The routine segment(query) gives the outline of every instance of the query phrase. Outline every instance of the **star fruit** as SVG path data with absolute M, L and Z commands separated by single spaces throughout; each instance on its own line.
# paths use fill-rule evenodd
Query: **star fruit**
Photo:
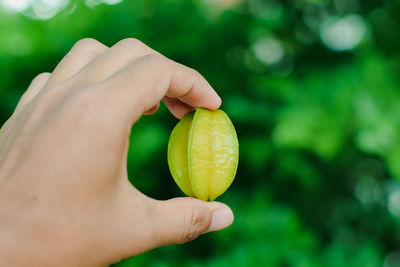
M 232 123 L 226 113 L 221 110 L 212 111 L 202 108 L 198 108 L 181 119 L 172 131 L 169 141 L 168 150 L 168 164 L 173 178 L 181 190 L 188 196 L 197 198 L 206 201 L 212 201 L 225 192 L 232 183 L 237 171 L 239 150 L 236 132 Z

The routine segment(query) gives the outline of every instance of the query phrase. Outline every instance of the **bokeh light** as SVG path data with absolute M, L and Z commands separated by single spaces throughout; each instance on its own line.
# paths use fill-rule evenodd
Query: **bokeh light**
M 1 0 L 1 5 L 6 11 L 15 12 L 20 12 L 24 11 L 30 7 L 32 0 Z
M 350 14 L 342 18 L 336 17 L 327 18 L 323 23 L 321 29 L 321 38 L 324 44 L 329 48 L 335 51 L 341 51 L 350 50 L 356 47 L 362 40 L 366 34 L 367 28 L 363 19 L 363 18 L 357 15 Z

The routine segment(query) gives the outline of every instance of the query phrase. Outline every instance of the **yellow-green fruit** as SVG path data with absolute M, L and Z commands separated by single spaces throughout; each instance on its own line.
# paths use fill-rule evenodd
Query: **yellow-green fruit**
M 170 137 L 168 149 L 168 163 L 172 176 L 177 184 L 186 195 L 206 201 L 212 201 L 219 196 L 224 193 L 231 184 L 235 176 L 238 163 L 238 141 L 236 133 L 232 123 L 226 113 L 221 110 L 212 111 L 200 108 L 195 111 L 190 113 L 180 120 L 173 130 Z

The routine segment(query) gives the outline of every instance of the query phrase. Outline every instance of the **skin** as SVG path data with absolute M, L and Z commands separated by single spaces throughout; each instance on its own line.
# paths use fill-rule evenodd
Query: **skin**
M 0 266 L 105 266 L 160 246 L 188 242 L 205 233 L 222 229 L 230 225 L 233 220 L 233 213 L 226 205 L 217 202 L 209 203 L 191 198 L 178 198 L 165 201 L 155 200 L 144 195 L 129 183 L 126 168 L 127 152 L 131 127 L 142 115 L 155 113 L 162 99 L 175 117 L 180 118 L 195 107 L 202 107 L 214 110 L 219 108 L 222 101 L 205 79 L 196 71 L 172 61 L 135 39 L 124 39 L 110 48 L 92 39 L 83 39 L 76 44 L 51 73 L 42 73 L 35 78 L 21 99 L 13 115 L 0 129 Z

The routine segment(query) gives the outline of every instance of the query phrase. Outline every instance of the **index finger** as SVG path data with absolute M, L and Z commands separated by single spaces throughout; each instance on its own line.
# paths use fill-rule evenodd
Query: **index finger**
M 109 102 L 116 108 L 133 112 L 131 115 L 135 121 L 142 113 L 155 105 L 166 96 L 178 99 L 184 103 L 194 108 L 201 107 L 213 110 L 218 109 L 221 104 L 221 99 L 205 78 L 196 71 L 183 65 L 170 60 L 163 56 L 151 54 L 153 55 L 147 55 L 133 62 L 106 80 L 101 83 L 106 96 Z

